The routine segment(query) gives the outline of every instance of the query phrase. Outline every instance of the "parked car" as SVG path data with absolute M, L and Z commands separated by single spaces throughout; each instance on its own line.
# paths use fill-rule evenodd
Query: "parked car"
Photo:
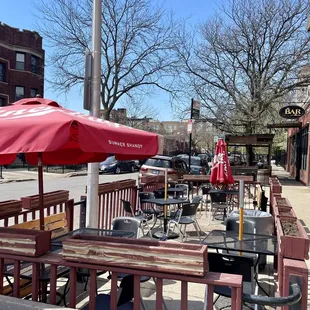
M 180 178 L 185 174 L 188 173 L 188 168 L 185 162 L 181 158 L 158 155 L 154 156 L 154 157 L 147 159 L 145 163 L 140 167 L 139 179 L 143 176 L 158 175 L 164 175 L 167 168 L 168 179 L 176 181 Z
M 211 168 L 212 166 L 212 161 L 214 156 L 212 154 L 208 153 L 204 153 L 196 155 L 201 158 L 202 162 L 202 166 L 205 167 Z
M 191 160 L 190 161 L 191 165 L 190 166 L 191 174 L 196 175 L 203 175 L 207 173 L 208 169 L 202 164 L 202 160 L 200 157 L 196 156 L 191 156 Z M 185 161 L 188 166 L 189 164 L 189 156 L 187 155 L 183 156 L 180 157 L 180 158 Z
M 109 156 L 107 159 L 99 164 L 99 168 L 101 173 L 113 173 L 118 174 L 122 172 L 135 172 L 136 170 L 136 165 L 134 160 L 118 160 L 113 156 Z

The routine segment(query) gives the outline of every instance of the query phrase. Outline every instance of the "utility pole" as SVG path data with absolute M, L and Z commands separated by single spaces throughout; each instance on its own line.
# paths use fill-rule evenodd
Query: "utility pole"
M 192 136 L 193 120 L 193 106 L 194 100 L 192 97 L 191 101 L 191 105 L 190 120 L 192 128 L 191 129 L 189 133 L 189 174 L 191 171 L 191 156 L 192 140 Z
M 189 124 L 190 126 L 191 124 L 190 130 L 188 130 L 189 136 L 189 174 L 191 170 L 191 164 L 192 142 L 192 138 L 193 124 L 195 119 L 199 119 L 200 113 L 200 105 L 201 105 L 199 101 L 196 100 L 195 101 L 193 97 L 191 100 L 191 108 Z
M 92 67 L 91 84 L 92 88 L 91 104 L 90 115 L 96 117 L 100 117 L 100 104 L 101 70 L 101 24 L 102 2 L 101 0 L 93 0 L 93 8 L 92 31 Z M 98 195 L 99 173 L 99 163 L 88 163 L 87 188 L 87 196 L 86 219 L 86 227 L 98 228 L 98 211 L 99 207 L 98 202 Z

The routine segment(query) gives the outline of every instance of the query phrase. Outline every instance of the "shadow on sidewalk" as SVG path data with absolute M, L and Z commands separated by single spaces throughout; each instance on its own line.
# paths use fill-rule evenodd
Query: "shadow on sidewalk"
M 293 177 L 285 176 L 280 176 L 279 174 L 278 178 L 280 182 L 282 185 L 283 186 L 297 186 L 304 187 L 305 185 L 300 182 L 296 181 Z

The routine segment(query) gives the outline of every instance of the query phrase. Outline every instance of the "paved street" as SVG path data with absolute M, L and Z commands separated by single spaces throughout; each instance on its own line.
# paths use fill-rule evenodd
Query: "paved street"
M 8 172 L 4 171 L 2 176 L 6 179 L 10 178 L 18 180 L 25 179 L 34 179 L 29 181 L 4 183 L 0 184 L 1 195 L 0 196 L 1 200 L 18 199 L 21 197 L 31 195 L 38 194 L 37 172 L 21 171 Z M 80 198 L 80 196 L 85 194 L 85 188 L 87 184 L 87 175 L 69 177 L 67 175 L 52 173 L 44 173 L 44 190 L 45 192 L 57 190 L 69 190 L 70 194 L 70 198 L 74 198 L 77 202 Z M 100 175 L 99 183 L 110 182 L 125 179 L 138 179 L 138 172 L 132 173 L 116 175 L 111 174 Z

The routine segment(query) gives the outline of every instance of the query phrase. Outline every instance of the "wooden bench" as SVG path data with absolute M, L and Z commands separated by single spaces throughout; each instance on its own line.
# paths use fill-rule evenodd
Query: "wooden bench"
M 44 219 L 44 230 L 51 231 L 52 238 L 55 238 L 65 234 L 73 230 L 74 212 L 74 200 L 70 198 L 65 204 L 65 211 L 47 216 Z M 22 298 L 28 295 L 32 292 L 32 285 L 31 280 L 20 278 L 20 297 Z M 12 228 L 29 229 L 34 229 L 39 230 L 40 224 L 39 218 L 34 220 L 28 221 L 8 227 Z M 8 283 L 3 289 L 3 295 L 13 295 L 13 290 L 12 285 Z
M 72 198 L 65 203 L 65 211 L 57 214 L 50 215 L 44 218 L 44 230 L 52 231 L 52 238 L 55 238 L 65 234 L 73 230 L 73 212 L 74 202 Z M 40 224 L 39 219 L 35 219 L 30 221 L 10 226 L 12 228 L 31 229 L 35 229 L 39 230 Z

